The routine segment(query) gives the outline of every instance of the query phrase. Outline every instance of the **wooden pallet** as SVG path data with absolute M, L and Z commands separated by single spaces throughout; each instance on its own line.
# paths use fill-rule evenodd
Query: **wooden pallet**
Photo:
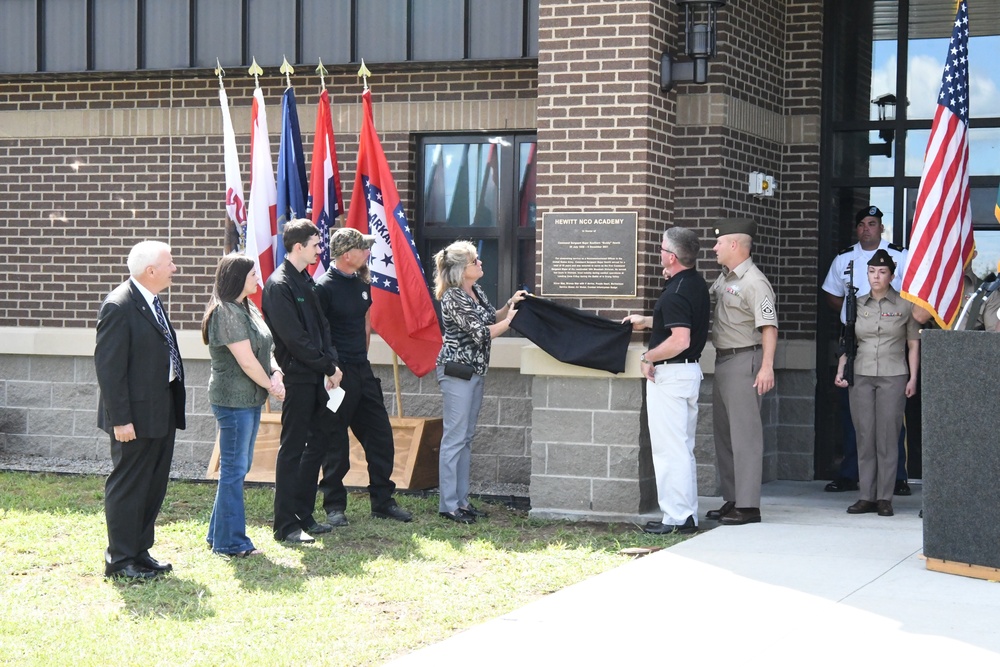
M 1000 569 L 992 567 L 933 558 L 926 558 L 926 569 L 933 571 L 969 577 L 991 581 L 1000 581 Z
M 442 418 L 390 417 L 395 446 L 394 465 L 391 477 L 399 490 L 419 490 L 437 487 L 438 482 L 438 457 L 442 432 Z M 254 454 L 251 469 L 246 478 L 247 481 L 273 483 L 280 435 L 280 413 L 263 412 L 261 416 L 261 422 L 254 448 Z M 350 431 L 350 455 L 351 467 L 343 483 L 349 487 L 368 487 L 367 463 L 360 443 Z M 217 436 L 206 474 L 208 479 L 219 479 L 219 445 Z

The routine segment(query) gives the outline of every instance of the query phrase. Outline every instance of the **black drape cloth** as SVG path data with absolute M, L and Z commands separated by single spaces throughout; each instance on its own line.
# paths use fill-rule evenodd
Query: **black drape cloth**
M 510 326 L 559 361 L 584 367 L 616 373 L 624 372 L 627 352 L 633 326 L 628 323 L 619 323 L 535 296 L 530 296 L 517 304 L 517 312 Z

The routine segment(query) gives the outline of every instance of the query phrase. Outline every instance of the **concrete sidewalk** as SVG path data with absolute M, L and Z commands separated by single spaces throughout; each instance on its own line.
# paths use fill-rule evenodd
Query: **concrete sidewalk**
M 894 499 L 895 517 L 849 516 L 845 509 L 857 499 L 856 493 L 823 493 L 824 482 L 775 482 L 764 485 L 763 524 L 712 528 L 674 547 L 643 557 L 390 663 L 399 667 L 419 665 L 635 665 L 681 663 L 703 665 L 743 664 L 792 665 L 914 665 L 957 666 L 1000 665 L 1000 588 L 996 583 L 927 571 L 921 556 L 920 486 L 913 485 L 914 496 Z M 719 498 L 701 498 L 700 514 L 721 505 Z M 716 525 L 703 519 L 703 529 Z

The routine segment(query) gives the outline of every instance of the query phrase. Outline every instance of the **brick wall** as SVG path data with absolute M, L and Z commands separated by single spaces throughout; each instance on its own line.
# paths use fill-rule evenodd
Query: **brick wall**
M 170 241 L 179 272 L 165 301 L 176 327 L 196 329 L 208 295 L 216 261 L 223 249 L 224 209 L 220 201 L 225 181 L 217 80 L 211 72 L 183 73 L 165 79 L 102 79 L 30 81 L 22 77 L 0 80 L 0 124 L 4 129 L 0 144 L 0 182 L 6 193 L 0 200 L 0 251 L 8 259 L 0 269 L 0 326 L 91 327 L 104 294 L 125 278 L 124 258 L 131 244 L 146 237 Z M 529 68 L 397 73 L 371 78 L 377 127 L 384 120 L 388 129 L 380 135 L 409 216 L 413 217 L 413 130 L 471 130 L 534 126 L 534 114 L 510 118 L 496 112 L 535 98 L 535 72 Z M 360 113 L 360 83 L 354 75 L 340 74 L 328 79 L 346 203 L 353 188 Z M 248 178 L 249 117 L 253 80 L 230 70 L 226 85 L 231 105 L 245 184 Z M 317 77 L 296 76 L 291 79 L 296 89 L 304 147 L 311 156 Z M 273 68 L 260 80 L 267 104 L 273 157 L 277 158 L 283 81 Z

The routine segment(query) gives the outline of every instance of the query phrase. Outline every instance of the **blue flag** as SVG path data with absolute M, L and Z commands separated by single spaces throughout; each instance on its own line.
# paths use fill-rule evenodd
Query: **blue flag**
M 275 266 L 279 266 L 284 259 L 283 230 L 285 223 L 296 218 L 306 218 L 307 184 L 304 157 L 294 92 L 292 88 L 287 88 L 283 96 L 282 111 L 282 127 L 278 160 L 277 181 L 277 245 L 275 249 L 276 259 Z

